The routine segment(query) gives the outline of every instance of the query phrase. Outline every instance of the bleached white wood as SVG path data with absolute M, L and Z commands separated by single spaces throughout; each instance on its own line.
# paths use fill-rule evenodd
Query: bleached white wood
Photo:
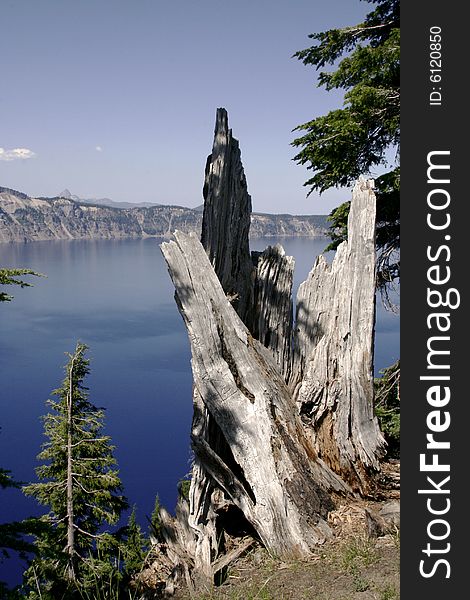
M 178 305 L 185 322 L 191 344 L 194 387 L 223 436 L 226 452 L 219 454 L 205 437 L 197 437 L 193 430 L 193 449 L 206 471 L 232 502 L 240 509 L 259 535 L 266 547 L 278 554 L 305 554 L 315 545 L 322 542 L 330 532 L 325 517 L 333 505 L 329 493 L 333 490 L 346 492 L 348 487 L 317 458 L 294 410 L 291 395 L 268 350 L 254 339 L 229 302 L 202 246 L 195 236 L 175 232 L 175 241 L 163 244 L 162 248 L 176 291 Z
M 333 470 L 361 492 L 368 493 L 371 471 L 379 469 L 379 460 L 383 456 L 385 443 L 373 410 L 373 350 L 375 311 L 375 221 L 376 203 L 372 181 L 359 180 L 353 191 L 348 224 L 348 239 L 339 246 L 331 266 L 321 254 L 305 282 L 300 285 L 297 297 L 293 370 L 290 387 L 304 420 L 310 429 L 317 453 Z

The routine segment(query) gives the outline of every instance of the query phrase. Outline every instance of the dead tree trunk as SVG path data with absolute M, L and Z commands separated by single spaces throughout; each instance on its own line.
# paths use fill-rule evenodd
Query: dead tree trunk
M 74 354 L 71 359 L 70 363 L 69 380 L 69 387 L 67 395 L 67 454 L 67 469 L 66 492 L 67 535 L 67 541 L 66 550 L 68 558 L 67 571 L 67 578 L 71 581 L 75 581 L 75 570 L 74 566 L 75 560 L 75 533 L 74 514 L 73 491 L 73 472 L 72 449 L 73 408 L 73 377 L 74 363 L 76 355 Z
M 315 545 L 323 541 L 330 531 L 324 517 L 333 506 L 330 491 L 346 492 L 349 488 L 318 459 L 295 412 L 290 393 L 270 354 L 250 333 L 229 302 L 202 246 L 194 234 L 188 235 L 176 232 L 174 241 L 161 245 L 175 286 L 178 305 L 187 327 L 191 343 L 196 415 L 193 425 L 192 442 L 194 451 L 207 476 L 224 492 L 224 500 L 232 503 L 242 512 L 268 549 L 278 554 L 305 554 Z M 211 439 L 211 427 L 216 435 Z
M 304 421 L 308 425 L 319 456 L 356 489 L 366 494 L 370 490 L 371 472 L 379 469 L 379 459 L 383 456 L 385 444 L 373 411 L 373 350 L 375 311 L 375 197 L 372 190 L 373 182 L 360 180 L 354 188 L 348 223 L 348 241 L 339 245 L 331 267 L 321 254 L 318 258 L 307 279 L 299 288 L 297 297 L 293 368 L 290 387 Z
M 325 515 L 333 507 L 332 494 L 351 491 L 345 480 L 361 491 L 367 491 L 370 471 L 377 468 L 384 443 L 372 411 L 372 351 L 375 287 L 375 258 L 374 239 L 375 199 L 369 185 L 361 182 L 354 191 L 349 225 L 350 241 L 340 247 L 332 267 L 320 258 L 299 291 L 295 329 L 292 323 L 292 288 L 294 261 L 278 245 L 250 258 L 248 240 L 251 204 L 237 142 L 232 136 L 225 109 L 218 109 L 213 149 L 206 166 L 202 246 L 195 236 L 175 232 L 175 241 L 161 245 L 176 291 L 176 300 L 187 327 L 191 345 L 194 384 L 193 399 L 194 412 L 191 438 L 194 456 L 189 505 L 179 502 L 177 519 L 163 514 L 171 558 L 188 580 L 190 570 L 211 580 L 221 564 L 227 519 L 237 519 L 269 549 L 278 554 L 304 554 L 330 534 Z
M 228 117 L 225 109 L 219 108 L 217 112 L 212 152 L 207 159 L 203 192 L 204 206 L 201 241 L 224 290 L 231 300 L 238 313 L 244 322 L 248 322 L 253 306 L 253 283 L 252 278 L 253 266 L 251 262 L 248 237 L 251 217 L 251 198 L 248 192 L 238 141 L 233 137 L 228 125 Z

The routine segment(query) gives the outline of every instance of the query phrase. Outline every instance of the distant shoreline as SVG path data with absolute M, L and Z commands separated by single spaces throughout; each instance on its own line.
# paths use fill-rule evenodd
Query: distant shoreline
M 140 235 L 142 236 L 100 237 L 90 237 L 72 238 L 68 237 L 60 238 L 38 239 L 30 240 L 31 239 L 19 240 L 0 240 L 0 245 L 15 244 L 28 244 L 37 243 L 60 242 L 66 242 L 111 241 L 138 240 L 143 239 L 160 239 L 166 241 L 173 239 L 173 235 L 168 236 L 156 235 Z M 301 238 L 318 239 L 323 238 L 327 239 L 330 237 L 325 233 L 319 234 L 281 234 L 249 235 L 249 239 L 256 239 Z
M 38 241 L 67 240 L 123 239 L 155 237 L 169 239 L 175 230 L 201 233 L 203 211 L 177 206 L 157 205 L 149 207 L 121 208 L 111 207 L 100 204 L 93 204 L 63 197 L 47 198 L 32 198 L 21 192 L 0 187 L 0 243 L 26 243 Z M 257 213 L 251 215 L 250 238 L 307 237 L 311 238 L 328 236 L 328 226 L 327 215 L 298 215 Z

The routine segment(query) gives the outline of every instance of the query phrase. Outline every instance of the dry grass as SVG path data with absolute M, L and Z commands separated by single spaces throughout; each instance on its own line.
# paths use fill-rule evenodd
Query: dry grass
M 384 470 L 385 488 L 378 501 L 355 500 L 341 505 L 329 515 L 329 523 L 334 533 L 333 539 L 318 548 L 317 552 L 305 560 L 281 560 L 269 555 L 267 551 L 258 546 L 232 564 L 226 581 L 223 585 L 192 597 L 188 593 L 181 590 L 173 597 L 177 600 L 400 600 L 400 581 L 399 550 L 400 538 L 398 529 L 380 537 L 371 539 L 367 537 L 366 509 L 378 511 L 385 502 L 391 499 L 399 500 L 399 464 L 390 464 Z

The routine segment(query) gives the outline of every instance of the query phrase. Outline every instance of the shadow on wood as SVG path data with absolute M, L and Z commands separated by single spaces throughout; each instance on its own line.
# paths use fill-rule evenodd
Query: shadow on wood
M 375 303 L 375 200 L 371 182 L 361 181 L 354 188 L 349 225 L 349 240 L 341 245 L 331 266 L 320 256 L 297 296 L 296 321 L 292 323 L 292 288 L 294 261 L 279 245 L 250 257 L 248 240 L 251 205 L 237 141 L 232 136 L 225 109 L 218 109 L 213 150 L 207 161 L 204 189 L 205 202 L 201 243 L 194 234 L 175 232 L 173 241 L 161 245 L 176 292 L 175 297 L 188 331 L 192 355 L 194 413 L 191 436 L 194 458 L 188 502 L 180 498 L 175 519 L 163 511 L 166 542 L 175 573 L 183 574 L 189 585 L 210 585 L 226 565 L 226 542 L 229 536 L 256 537 L 276 555 L 304 556 L 332 534 L 326 520 L 337 494 L 369 493 L 385 445 L 373 412 L 372 352 Z

